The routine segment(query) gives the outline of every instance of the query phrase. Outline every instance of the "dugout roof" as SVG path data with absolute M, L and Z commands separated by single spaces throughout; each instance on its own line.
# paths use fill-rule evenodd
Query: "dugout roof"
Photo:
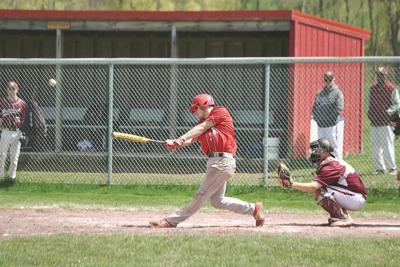
M 41 10 L 0 10 L 0 27 L 3 31 L 0 35 L 0 57 L 147 57 L 171 57 L 280 56 L 363 56 L 364 42 L 371 34 L 364 29 L 313 16 L 294 10 L 244 11 L 203 11 L 199 12 L 183 11 L 174 12 L 162 11 L 63 11 Z M 140 51 L 145 50 L 136 39 L 145 39 L 154 46 L 152 51 Z M 74 42 L 76 47 L 83 43 L 86 48 L 84 52 L 71 51 Z M 95 44 L 100 38 L 106 43 L 96 51 Z M 120 41 L 131 41 L 131 47 L 121 47 Z M 336 43 L 325 50 L 320 48 L 323 44 Z M 338 43 L 353 43 L 350 49 Z M 56 35 L 61 45 L 56 47 Z M 36 38 L 40 36 L 42 41 L 38 44 Z M 57 35 L 53 32 L 57 30 L 63 34 Z

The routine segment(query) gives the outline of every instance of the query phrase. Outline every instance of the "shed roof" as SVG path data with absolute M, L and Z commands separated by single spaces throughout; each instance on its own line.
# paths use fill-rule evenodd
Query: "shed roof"
M 314 16 L 294 10 L 257 10 L 235 11 L 65 11 L 43 10 L 0 10 L 0 20 L 30 20 L 63 21 L 144 21 L 148 22 L 153 21 L 157 22 L 160 21 L 176 22 L 185 21 L 196 21 L 200 22 L 205 21 L 288 21 L 299 22 L 330 31 L 332 31 L 360 38 L 364 40 L 369 38 L 370 32 L 364 29 L 357 27 Z M 6 28 L 0 22 L 0 28 Z

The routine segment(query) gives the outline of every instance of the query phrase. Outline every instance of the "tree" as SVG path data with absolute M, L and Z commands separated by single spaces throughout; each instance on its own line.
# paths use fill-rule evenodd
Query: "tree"
M 372 0 L 368 0 L 368 10 L 370 26 L 370 29 L 372 33 L 372 37 L 371 35 L 370 40 L 371 38 L 370 42 L 369 49 L 372 53 L 372 55 L 376 55 L 376 48 L 377 50 L 376 39 L 377 35 L 373 33 L 375 33 L 375 29 L 373 13 L 374 7 L 374 1 Z
M 349 24 L 350 9 L 349 5 L 349 1 L 347 0 L 345 0 L 346 17 L 346 23 Z
M 391 45 L 394 57 L 395 56 L 400 56 L 399 32 L 400 30 L 400 1 L 389 0 L 385 0 L 385 5 L 387 12 L 387 17 L 389 21 L 390 37 Z

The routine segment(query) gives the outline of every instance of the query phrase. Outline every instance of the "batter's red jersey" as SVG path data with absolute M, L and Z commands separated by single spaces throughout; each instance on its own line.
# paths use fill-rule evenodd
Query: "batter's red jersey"
M 17 101 L 11 101 L 7 99 L 9 98 L 2 98 L 1 100 L 0 98 L 1 123 L 2 128 L 7 128 L 13 130 L 21 128 L 26 117 L 27 111 L 27 105 L 25 101 L 21 99 L 15 100 Z
M 314 180 L 324 186 L 338 186 L 356 193 L 360 193 L 365 196 L 367 195 L 366 189 L 360 176 L 355 171 L 353 167 L 344 161 L 330 157 L 321 162 L 317 170 L 317 175 Z
M 215 126 L 211 128 L 198 137 L 199 141 L 203 152 L 206 155 L 211 152 L 227 152 L 236 155 L 237 147 L 235 136 L 235 132 L 232 118 L 229 112 L 225 107 L 221 106 L 215 106 L 212 110 L 207 118 L 198 122 L 199 124 L 205 121 L 213 121 Z

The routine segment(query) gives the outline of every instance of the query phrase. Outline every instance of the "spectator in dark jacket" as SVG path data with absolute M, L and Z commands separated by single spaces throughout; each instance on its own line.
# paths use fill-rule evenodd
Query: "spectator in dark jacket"
M 395 159 L 395 151 L 394 146 L 395 136 L 393 132 L 393 126 L 390 120 L 390 114 L 400 109 L 399 108 L 400 102 L 398 93 L 394 84 L 387 80 L 388 71 L 383 67 L 379 67 L 376 72 L 376 82 L 370 89 L 369 96 L 368 117 L 371 123 L 372 159 L 376 174 L 385 174 L 387 168 L 392 175 L 396 175 L 396 171 L 397 169 Z

